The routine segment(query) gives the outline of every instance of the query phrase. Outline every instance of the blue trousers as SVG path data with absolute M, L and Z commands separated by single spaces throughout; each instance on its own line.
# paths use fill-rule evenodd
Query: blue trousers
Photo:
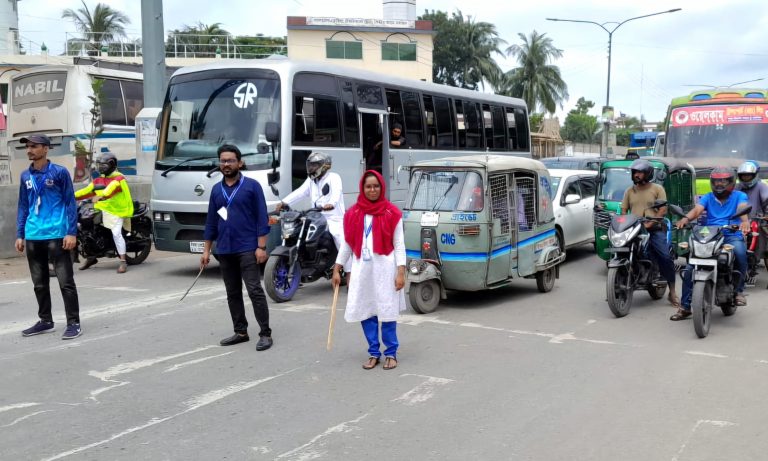
M 676 274 L 674 268 L 674 262 L 670 254 L 669 242 L 667 240 L 667 233 L 660 230 L 658 231 L 653 231 L 649 233 L 648 250 L 649 257 L 657 263 L 661 277 L 670 285 L 674 285 L 676 280 Z
M 746 247 L 742 233 L 725 234 L 724 242 L 734 246 L 735 266 L 738 271 L 742 274 L 740 282 L 736 289 L 736 293 L 743 293 L 745 284 L 745 275 L 747 272 L 747 256 Z M 689 264 L 684 268 L 682 273 L 683 283 L 683 287 L 681 301 L 682 308 L 690 311 L 691 307 L 693 284 L 693 266 Z
M 377 315 L 361 322 L 363 330 L 369 345 L 368 351 L 369 356 L 378 358 L 381 357 L 379 337 L 379 323 Z M 383 354 L 387 357 L 392 357 L 396 358 L 396 353 L 399 345 L 396 332 L 396 326 L 397 322 L 392 321 L 390 322 L 381 322 L 381 338 L 386 348 Z

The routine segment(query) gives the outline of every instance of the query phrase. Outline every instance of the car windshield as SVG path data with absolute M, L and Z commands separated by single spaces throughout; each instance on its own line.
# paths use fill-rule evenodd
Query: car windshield
M 602 183 L 599 189 L 598 199 L 608 201 L 621 201 L 626 190 L 633 185 L 631 177 L 631 171 L 627 168 L 605 168 L 601 174 Z
M 171 82 L 163 113 L 167 128 L 158 153 L 156 168 L 165 169 L 183 162 L 188 169 L 208 168 L 217 155 L 217 148 L 223 144 L 233 144 L 240 148 L 247 170 L 269 169 L 272 164 L 272 153 L 265 135 L 266 122 L 280 122 L 280 84 L 276 78 L 208 78 L 177 83 Z
M 449 171 L 417 170 L 412 175 L 407 209 L 431 211 L 482 211 L 484 204 L 483 185 L 481 175 L 474 171 Z

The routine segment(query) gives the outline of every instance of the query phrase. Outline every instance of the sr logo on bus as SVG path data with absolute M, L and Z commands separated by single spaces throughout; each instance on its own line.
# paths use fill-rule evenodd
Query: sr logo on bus
M 257 90 L 256 86 L 252 83 L 247 82 L 242 84 L 235 90 L 234 95 L 234 102 L 237 107 L 242 109 L 246 109 L 250 105 L 254 104 L 255 100 L 257 96 Z

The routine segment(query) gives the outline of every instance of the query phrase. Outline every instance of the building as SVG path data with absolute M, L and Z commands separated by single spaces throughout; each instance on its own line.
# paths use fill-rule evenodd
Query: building
M 18 10 L 18 0 L 7 0 L 5 1 L 0 1 L 0 55 L 19 54 Z
M 432 82 L 433 29 L 431 21 L 416 21 L 416 7 L 415 0 L 383 0 L 383 19 L 291 16 L 287 18 L 287 50 L 289 58 L 299 60 L 322 60 L 334 64 L 366 69 L 371 71 Z

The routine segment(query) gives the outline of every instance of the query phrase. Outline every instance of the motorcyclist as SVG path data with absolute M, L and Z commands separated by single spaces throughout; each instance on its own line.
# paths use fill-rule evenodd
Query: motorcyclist
M 759 165 L 753 161 L 746 161 L 740 165 L 737 171 L 737 176 L 739 181 L 734 190 L 741 190 L 747 195 L 749 203 L 752 207 L 749 217 L 762 216 L 768 214 L 768 185 L 761 181 L 758 176 L 760 171 Z
M 630 166 L 633 185 L 628 188 L 624 194 L 621 206 L 622 215 L 629 212 L 638 217 L 662 218 L 666 215 L 667 207 L 663 207 L 656 209 L 650 209 L 657 200 L 667 200 L 666 192 L 662 186 L 651 182 L 654 172 L 653 166 L 647 161 L 642 159 L 636 159 Z M 644 226 L 649 233 L 648 248 L 649 257 L 656 261 L 660 274 L 667 282 L 669 289 L 668 300 L 674 306 L 679 307 L 680 303 L 675 290 L 676 275 L 665 226 L 658 222 L 652 221 L 647 221 Z
M 729 218 L 749 205 L 745 192 L 735 190 L 735 176 L 732 169 L 724 167 L 715 167 L 710 174 L 710 183 L 712 191 L 702 196 L 697 205 L 677 222 L 678 229 L 682 229 L 685 225 L 696 220 L 706 210 L 706 226 L 719 226 L 731 224 Z M 746 305 L 746 300 L 743 294 L 747 269 L 747 255 L 744 235 L 750 231 L 749 218 L 745 215 L 740 217 L 740 232 L 727 229 L 723 230 L 724 242 L 733 246 L 736 268 L 742 275 L 736 290 L 736 305 L 741 306 Z M 688 264 L 682 274 L 683 279 L 682 306 L 669 319 L 674 321 L 683 320 L 691 315 L 691 305 L 693 285 L 693 266 Z
M 314 206 L 322 208 L 322 212 L 328 224 L 328 229 L 334 240 L 335 245 L 339 250 L 343 237 L 343 218 L 345 211 L 342 189 L 342 180 L 338 174 L 330 171 L 332 164 L 332 158 L 327 154 L 320 152 L 314 152 L 307 158 L 306 167 L 308 177 L 302 185 L 287 196 L 276 205 L 276 211 L 280 211 L 284 205 L 292 205 L 304 198 L 309 198 Z
M 95 203 L 94 207 L 102 212 L 102 225 L 111 230 L 116 249 L 120 259 L 120 264 L 117 270 L 118 274 L 127 272 L 126 251 L 126 244 L 122 232 L 124 220 L 132 218 L 134 210 L 132 198 L 126 179 L 117 169 L 117 159 L 113 153 L 106 151 L 101 154 L 97 160 L 97 167 L 100 175 L 84 188 L 79 190 L 74 194 L 77 200 L 93 198 Z M 86 270 L 98 262 L 97 258 L 89 257 L 78 269 Z

